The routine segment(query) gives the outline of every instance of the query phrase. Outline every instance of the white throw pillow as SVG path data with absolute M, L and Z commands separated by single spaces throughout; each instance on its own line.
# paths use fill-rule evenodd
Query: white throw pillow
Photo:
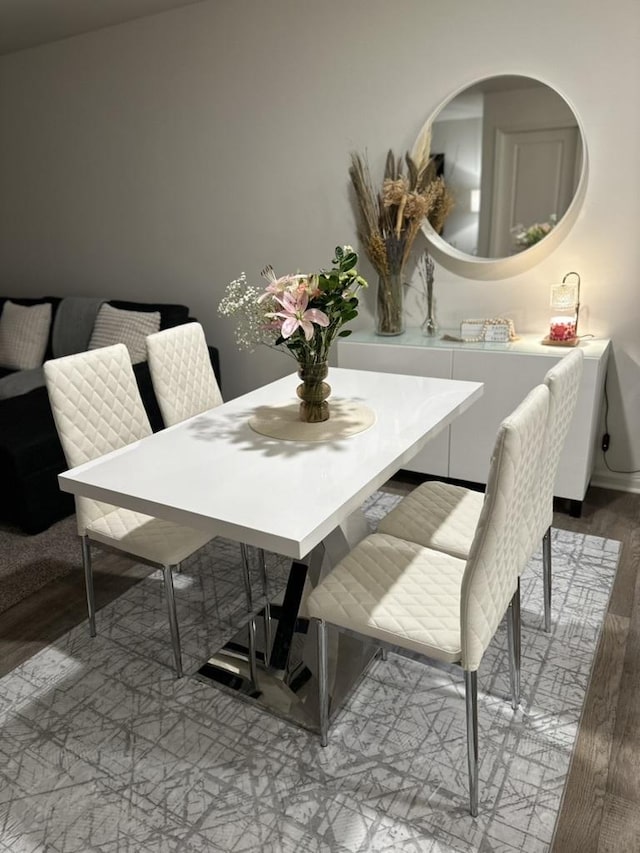
M 50 330 L 52 307 L 50 303 L 44 303 L 28 306 L 16 304 L 8 299 L 4 304 L 0 320 L 0 366 L 8 369 L 21 370 L 33 369 L 42 365 Z
M 146 336 L 158 331 L 160 327 L 160 312 L 140 312 L 117 309 L 105 303 L 99 309 L 89 345 L 90 350 L 123 342 L 127 347 L 133 364 L 146 360 Z

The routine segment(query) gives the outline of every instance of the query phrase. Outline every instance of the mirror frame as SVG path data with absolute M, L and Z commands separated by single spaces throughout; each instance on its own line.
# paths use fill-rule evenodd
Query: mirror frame
M 562 217 L 548 235 L 532 246 L 516 254 L 500 258 L 485 258 L 467 254 L 452 246 L 435 231 L 428 221 L 423 224 L 422 229 L 434 259 L 446 269 L 462 277 L 483 280 L 500 279 L 521 274 L 546 258 L 564 240 L 576 221 L 586 193 L 589 165 L 589 159 L 584 127 L 577 111 L 572 103 L 562 92 L 545 80 L 531 75 L 517 72 L 494 74 L 474 80 L 461 86 L 441 101 L 421 127 L 414 148 L 418 145 L 424 134 L 437 118 L 444 107 L 470 87 L 497 77 L 508 76 L 521 76 L 543 84 L 557 93 L 567 104 L 573 112 L 581 135 L 582 149 L 582 169 L 573 199 Z

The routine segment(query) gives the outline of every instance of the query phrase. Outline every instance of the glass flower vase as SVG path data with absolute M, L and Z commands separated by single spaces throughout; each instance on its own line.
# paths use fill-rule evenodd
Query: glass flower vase
M 326 360 L 322 362 L 309 364 L 301 363 L 298 368 L 298 375 L 302 382 L 297 388 L 297 394 L 301 401 L 299 408 L 299 417 L 301 421 L 309 423 L 317 423 L 327 421 L 330 415 L 329 406 L 327 399 L 331 391 L 330 385 L 324 381 L 328 374 L 328 364 Z
M 376 334 L 389 336 L 402 334 L 404 330 L 404 294 L 402 278 L 402 270 L 379 275 L 377 292 L 376 315 Z
M 432 287 L 430 287 L 428 291 L 427 300 L 427 313 L 421 325 L 422 334 L 426 336 L 435 336 L 438 332 L 438 326 L 435 319 L 434 304 L 434 300 Z

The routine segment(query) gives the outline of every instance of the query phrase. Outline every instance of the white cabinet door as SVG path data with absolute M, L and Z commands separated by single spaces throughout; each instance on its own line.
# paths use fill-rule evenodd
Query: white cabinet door
M 433 350 L 417 347 L 400 347 L 387 344 L 365 343 L 352 344 L 347 341 L 339 341 L 338 346 L 338 363 L 340 367 L 437 378 L 450 378 L 452 367 L 452 351 L 447 349 Z M 449 428 L 445 428 L 442 433 L 431 439 L 422 451 L 416 455 L 406 467 L 408 470 L 440 477 L 448 477 L 449 455 Z
M 559 463 L 554 492 L 555 496 L 577 500 L 582 500 L 589 485 L 594 464 L 596 450 L 600 446 L 603 426 L 601 422 L 602 406 L 607 360 L 606 356 L 600 359 L 588 358 L 583 359 L 583 372 L 578 400 Z
M 543 381 L 546 373 L 563 355 L 538 357 L 527 354 L 455 351 L 453 363 L 453 378 L 481 381 L 485 383 L 484 394 L 470 410 L 455 420 L 450 429 L 451 442 L 449 474 L 451 478 L 486 484 L 490 457 L 499 424 L 521 401 L 533 387 Z M 554 492 L 554 496 L 582 501 L 589 483 L 596 445 L 599 437 L 599 420 L 606 359 L 584 358 L 580 392 L 575 411 L 560 459 Z

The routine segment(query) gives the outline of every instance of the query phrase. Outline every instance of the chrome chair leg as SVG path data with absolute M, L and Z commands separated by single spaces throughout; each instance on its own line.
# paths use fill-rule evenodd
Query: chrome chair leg
M 240 546 L 241 551 L 243 571 L 243 578 L 245 589 L 247 608 L 249 614 L 253 614 L 254 607 L 250 574 L 250 566 L 248 546 L 242 542 Z M 255 618 L 251 615 L 248 624 L 248 650 L 250 677 L 253 684 L 257 686 L 257 669 L 255 632 L 256 632 Z
M 263 613 L 264 636 L 265 642 L 264 657 L 265 665 L 268 667 L 272 645 L 272 628 L 270 604 L 269 600 L 268 581 L 266 566 L 266 562 L 264 549 L 260 548 L 258 551 L 258 555 L 262 578 L 263 589 L 265 601 Z
M 470 815 L 477 818 L 478 812 L 478 731 L 477 708 L 477 672 L 464 670 L 465 684 L 465 695 L 467 730 L 467 754 L 468 762 Z
M 177 618 L 172 573 L 172 567 L 168 565 L 163 565 L 162 568 L 169 621 L 177 678 L 181 678 L 183 675 L 181 651 L 179 630 Z
M 258 679 L 256 657 L 256 644 L 255 640 L 256 632 L 256 626 L 255 617 L 250 617 L 248 624 L 248 641 L 249 673 L 252 684 L 257 688 L 258 684 Z
M 319 712 L 321 745 L 325 747 L 328 743 L 329 706 L 328 685 L 327 637 L 326 636 L 326 623 L 321 620 L 315 620 L 317 627 L 318 680 L 319 698 Z
M 248 548 L 246 544 L 241 543 L 240 547 L 241 551 L 243 575 L 243 580 L 245 589 L 245 593 L 247 605 L 247 612 L 252 613 L 253 611 L 253 600 L 250 573 L 250 565 L 249 561 Z
M 521 656 L 521 633 L 520 610 L 520 582 L 518 578 L 518 584 L 509 606 L 507 616 L 507 629 L 508 637 L 510 678 L 512 697 L 512 709 L 517 710 L 520 700 Z
M 542 545 L 543 562 L 544 608 L 545 630 L 547 633 L 551 633 L 551 608 L 552 586 L 552 566 L 551 543 L 551 528 L 549 527 L 544 535 Z
M 90 636 L 95 638 L 96 634 L 95 603 L 90 544 L 87 534 L 81 537 L 82 559 L 84 572 L 88 614 Z

